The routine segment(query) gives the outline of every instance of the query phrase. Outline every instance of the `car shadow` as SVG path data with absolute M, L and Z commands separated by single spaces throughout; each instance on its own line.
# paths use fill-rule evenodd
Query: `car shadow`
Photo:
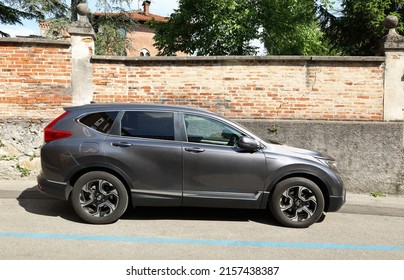
M 28 213 L 39 215 L 56 217 L 60 217 L 67 220 L 80 223 L 82 222 L 80 218 L 76 215 L 73 209 L 68 201 L 59 200 L 48 196 L 42 193 L 38 190 L 36 186 L 26 189 L 20 193 L 20 195 L 16 198 L 20 206 L 24 208 Z
M 278 226 L 278 224 L 267 210 L 216 208 L 203 208 L 181 207 L 137 207 L 134 209 L 130 207 L 121 218 L 125 220 L 194 220 L 225 221 L 246 222 L 251 221 L 263 224 Z M 18 195 L 17 200 L 20 206 L 24 208 L 27 212 L 38 215 L 58 217 L 77 223 L 85 223 L 75 213 L 69 201 L 65 201 L 52 198 L 40 192 L 36 186 L 26 189 Z
M 246 222 L 251 221 L 263 224 L 274 225 L 279 225 L 268 211 L 264 210 L 246 209 L 216 208 L 183 207 L 137 207 L 134 209 L 128 209 L 121 219 L 132 220 L 188 220 L 219 221 L 223 221 Z

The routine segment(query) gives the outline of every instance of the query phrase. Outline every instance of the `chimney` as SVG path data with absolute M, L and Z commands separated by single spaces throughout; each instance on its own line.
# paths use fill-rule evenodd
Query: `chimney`
M 142 7 L 143 5 L 144 9 L 144 14 L 147 15 L 149 14 L 149 12 L 151 1 L 146 0 L 148 1 L 143 1 Z

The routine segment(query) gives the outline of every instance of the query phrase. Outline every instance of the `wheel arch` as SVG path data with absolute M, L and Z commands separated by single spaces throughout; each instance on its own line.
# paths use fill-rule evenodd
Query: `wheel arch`
M 73 187 L 74 185 L 80 177 L 87 173 L 97 171 L 101 171 L 109 173 L 113 175 L 119 179 L 124 185 L 128 194 L 128 200 L 129 204 L 133 207 L 133 205 L 131 193 L 132 185 L 131 181 L 127 175 L 125 173 L 118 169 L 111 166 L 105 165 L 93 165 L 89 166 L 80 166 L 83 167 L 79 169 L 74 171 L 69 177 L 68 184 Z M 69 196 L 70 199 L 71 194 L 71 190 Z
M 324 207 L 324 211 L 327 212 L 329 207 L 330 201 L 329 196 L 330 198 L 330 194 L 325 181 L 321 176 L 312 172 L 304 171 L 301 171 L 297 172 L 292 172 L 286 173 L 280 176 L 273 180 L 267 190 L 268 194 L 268 195 L 263 203 L 263 207 L 267 207 L 268 203 L 270 200 L 274 189 L 277 184 L 289 178 L 298 177 L 305 178 L 314 182 L 320 189 L 323 194 L 325 204 Z

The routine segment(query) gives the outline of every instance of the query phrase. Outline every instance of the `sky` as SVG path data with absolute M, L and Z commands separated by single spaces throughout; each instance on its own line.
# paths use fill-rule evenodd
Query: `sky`
M 9 33 L 11 37 L 19 36 L 40 35 L 39 30 L 38 23 L 34 20 L 23 20 L 23 25 L 15 24 L 17 25 L 4 25 L 0 24 L 0 29 L 4 32 Z M 151 0 L 150 13 L 151 13 L 163 16 L 169 16 L 178 6 L 177 0 Z M 131 6 L 132 9 L 142 8 L 142 0 L 132 0 L 133 4 Z M 95 6 L 96 0 L 87 0 L 87 1 L 92 12 L 96 12 Z

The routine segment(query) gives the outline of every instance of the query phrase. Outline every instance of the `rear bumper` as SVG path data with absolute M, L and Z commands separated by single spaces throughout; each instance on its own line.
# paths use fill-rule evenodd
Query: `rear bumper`
M 52 197 L 57 198 L 63 200 L 68 200 L 70 194 L 72 190 L 71 186 L 64 182 L 58 182 L 45 179 L 41 173 L 37 178 L 38 185 L 38 189 L 43 193 Z

